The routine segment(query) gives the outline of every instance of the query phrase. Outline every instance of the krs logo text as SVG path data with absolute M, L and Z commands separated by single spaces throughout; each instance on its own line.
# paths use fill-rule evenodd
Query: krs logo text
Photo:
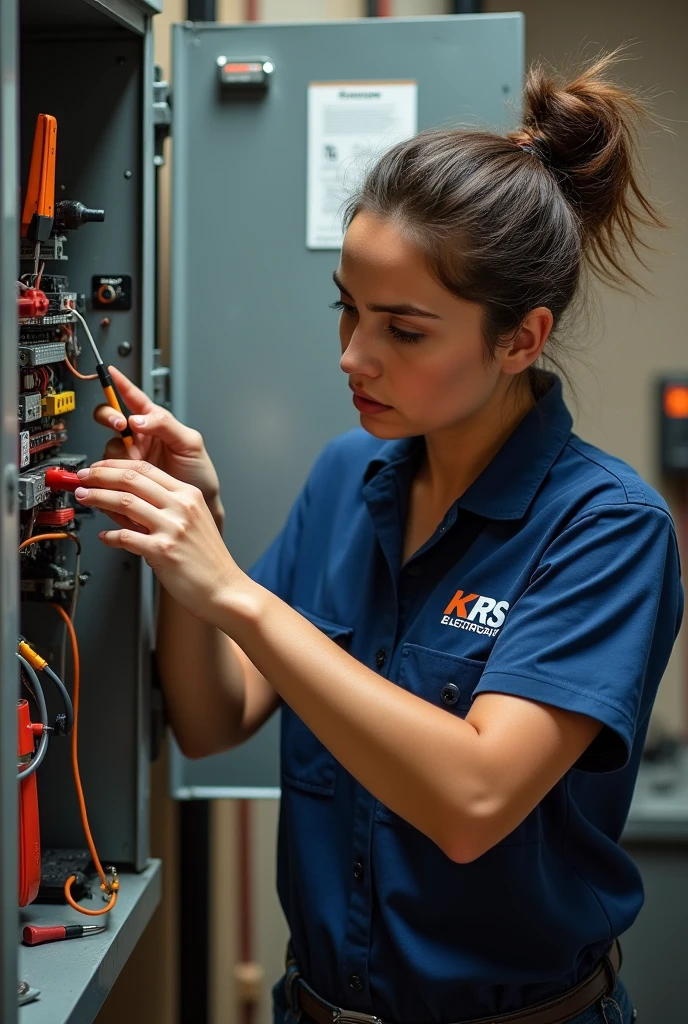
M 441 621 L 442 625 L 450 626 L 489 636 L 496 637 L 504 623 L 510 604 L 505 601 L 498 601 L 490 597 L 472 593 L 465 594 L 463 590 L 458 590 L 446 608 Z

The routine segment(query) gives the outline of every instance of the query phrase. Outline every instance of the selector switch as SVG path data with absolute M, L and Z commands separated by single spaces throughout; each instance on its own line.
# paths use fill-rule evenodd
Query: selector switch
M 94 308 L 117 310 L 131 310 L 131 277 L 126 275 L 103 275 L 92 277 L 92 300 Z

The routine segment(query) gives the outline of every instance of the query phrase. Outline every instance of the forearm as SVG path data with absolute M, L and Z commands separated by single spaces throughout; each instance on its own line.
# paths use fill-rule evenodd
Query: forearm
M 184 753 L 193 757 L 203 756 L 229 747 L 241 741 L 245 701 L 245 683 L 243 667 L 233 650 L 233 644 L 222 631 L 190 614 L 161 587 L 157 631 L 156 656 L 170 723 L 177 740 Z
M 261 673 L 345 768 L 376 797 L 448 851 L 456 852 L 456 836 L 475 828 L 480 816 L 489 812 L 490 794 L 476 730 L 468 723 L 444 712 L 376 674 L 346 653 L 279 599 L 246 579 L 225 601 L 215 620 L 232 636 Z

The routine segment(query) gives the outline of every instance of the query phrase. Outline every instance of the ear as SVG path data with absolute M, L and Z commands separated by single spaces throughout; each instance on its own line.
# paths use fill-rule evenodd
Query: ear
M 528 313 L 521 327 L 513 337 L 509 346 L 503 349 L 502 369 L 505 373 L 513 375 L 521 373 L 534 363 L 540 355 L 549 336 L 553 325 L 553 315 L 547 307 L 537 307 Z

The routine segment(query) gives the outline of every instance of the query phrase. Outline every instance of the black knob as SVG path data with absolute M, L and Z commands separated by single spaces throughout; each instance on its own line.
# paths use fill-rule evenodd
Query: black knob
M 63 200 L 55 204 L 53 231 L 58 232 L 66 230 L 76 230 L 86 223 L 91 222 L 102 222 L 105 218 L 105 210 L 89 209 L 79 201 Z

